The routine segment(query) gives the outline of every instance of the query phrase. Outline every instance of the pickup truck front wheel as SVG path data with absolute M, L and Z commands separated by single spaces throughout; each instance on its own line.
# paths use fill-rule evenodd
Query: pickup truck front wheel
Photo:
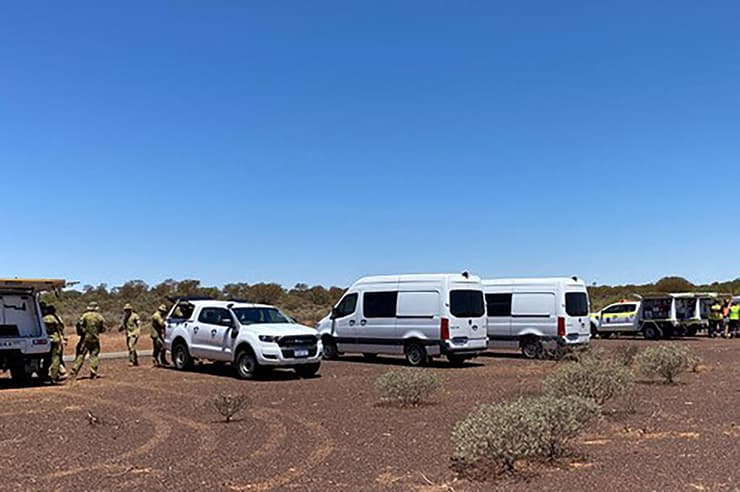
M 236 361 L 236 368 L 237 376 L 241 379 L 254 379 L 260 371 L 260 367 L 254 354 L 250 349 L 243 349 L 237 354 Z

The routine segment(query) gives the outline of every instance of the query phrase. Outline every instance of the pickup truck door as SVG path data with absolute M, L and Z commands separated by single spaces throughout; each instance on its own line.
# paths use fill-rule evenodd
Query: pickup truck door
M 600 331 L 636 331 L 637 309 L 637 304 L 633 303 L 620 303 L 606 308 L 601 312 L 600 327 Z
M 233 337 L 231 337 L 233 330 L 234 322 L 230 313 L 227 309 L 219 307 L 205 307 L 201 311 L 198 317 L 197 323 L 194 324 L 192 336 L 193 344 L 193 355 L 213 360 L 231 360 L 231 356 L 233 345 Z

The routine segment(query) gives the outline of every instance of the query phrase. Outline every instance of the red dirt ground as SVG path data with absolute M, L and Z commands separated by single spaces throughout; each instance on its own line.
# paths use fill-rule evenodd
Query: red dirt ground
M 443 378 L 442 390 L 427 404 L 408 410 L 379 405 L 373 381 L 385 371 L 402 366 L 401 359 L 383 358 L 371 363 L 355 356 L 324 364 L 319 377 L 302 381 L 289 371 L 276 371 L 268 380 L 247 382 L 234 379 L 229 366 L 199 365 L 191 373 L 145 367 L 127 368 L 125 361 L 102 361 L 101 380 L 82 379 L 71 385 L 15 389 L 6 378 L 0 381 L 0 490 L 212 490 L 237 491 L 284 490 L 561 490 L 740 490 L 740 341 L 694 339 L 672 343 L 686 344 L 705 360 L 701 372 L 681 375 L 679 385 L 639 384 L 633 413 L 626 412 L 627 402 L 618 402 L 604 420 L 571 445 L 575 458 L 521 477 L 483 483 L 458 479 L 450 467 L 452 425 L 480 403 L 497 402 L 538 391 L 543 377 L 556 367 L 555 362 L 523 360 L 513 354 L 489 354 L 458 370 L 439 363 L 428 369 Z M 224 393 L 247 393 L 252 403 L 236 421 L 225 425 L 211 403 L 214 397 Z M 597 340 L 593 345 L 608 350 L 623 344 L 651 345 L 642 340 Z

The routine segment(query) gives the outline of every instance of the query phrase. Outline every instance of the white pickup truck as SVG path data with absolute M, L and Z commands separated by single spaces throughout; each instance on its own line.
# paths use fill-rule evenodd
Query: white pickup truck
M 66 286 L 65 280 L 53 279 L 0 279 L 0 371 L 10 371 L 13 380 L 20 383 L 26 383 L 34 374 L 41 379 L 46 379 L 49 369 L 48 364 L 51 347 L 44 323 L 39 304 L 40 293 L 46 291 L 57 291 Z
M 300 377 L 310 377 L 318 372 L 323 354 L 323 348 L 316 329 L 297 324 L 274 306 L 236 301 L 225 301 L 200 298 L 182 298 L 175 303 L 166 320 L 165 346 L 170 353 L 175 368 L 181 370 L 190 369 L 195 359 L 228 362 L 234 366 L 237 376 L 242 379 L 251 379 L 271 368 L 293 368 Z

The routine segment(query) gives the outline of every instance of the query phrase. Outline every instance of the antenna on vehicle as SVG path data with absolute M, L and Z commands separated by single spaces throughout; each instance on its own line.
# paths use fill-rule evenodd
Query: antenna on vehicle
M 467 271 L 463 271 L 462 274 L 462 275 L 464 278 L 469 279 L 470 275 L 471 274 Z

